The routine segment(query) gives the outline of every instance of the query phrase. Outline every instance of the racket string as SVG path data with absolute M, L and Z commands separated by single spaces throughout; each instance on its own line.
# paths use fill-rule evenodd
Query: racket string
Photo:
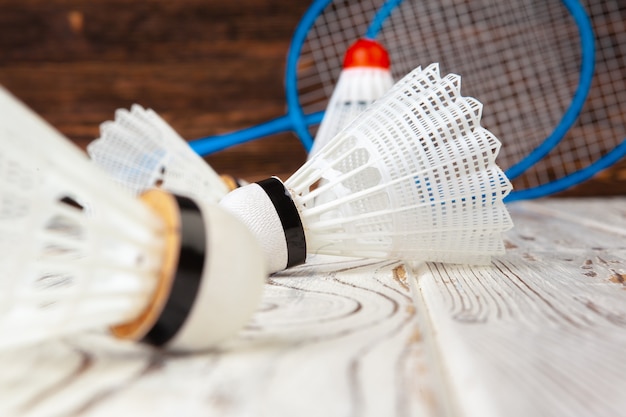
M 384 23 L 378 38 L 390 53 L 394 77 L 399 78 L 417 66 L 439 61 L 444 72 L 453 72 L 463 75 L 462 94 L 475 97 L 485 104 L 483 124 L 500 138 L 504 145 L 497 162 L 505 169 L 521 161 L 552 133 L 571 104 L 581 78 L 582 49 L 578 23 L 562 1 L 550 2 L 531 0 L 508 3 L 491 0 L 466 2 L 453 0 L 435 1 L 403 0 Z M 619 100 L 619 92 L 625 91 L 626 6 L 620 4 L 620 0 L 586 0 L 583 5 L 591 20 L 596 37 L 596 74 L 580 116 L 559 144 L 515 181 L 516 188 L 531 188 L 565 177 L 595 162 L 626 138 L 626 102 Z M 301 95 L 300 102 L 306 113 L 323 109 L 341 69 L 341 59 L 349 44 L 366 32 L 368 23 L 385 2 L 370 0 L 361 2 L 333 1 L 315 22 L 302 49 L 301 61 L 309 64 L 307 71 L 298 81 L 298 87 L 318 90 Z

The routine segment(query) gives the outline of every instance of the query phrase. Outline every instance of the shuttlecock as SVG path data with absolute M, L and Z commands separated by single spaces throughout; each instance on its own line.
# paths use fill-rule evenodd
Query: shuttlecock
M 155 190 L 136 198 L 124 192 L 82 152 L 5 90 L 0 88 L 0 249 L 0 348 L 8 348 L 89 329 L 111 329 L 116 336 L 180 350 L 205 348 L 233 334 L 243 326 L 257 307 L 266 274 L 265 258 L 255 238 L 243 224 L 218 205 L 205 203 Z
M 373 102 L 387 92 L 393 86 L 393 78 L 390 71 L 390 62 L 388 53 L 379 42 L 369 39 L 360 39 L 348 48 L 344 57 L 343 67 L 326 109 L 325 113 L 308 156 L 309 160 L 314 155 L 350 122 Z
M 361 114 L 285 182 L 272 178 L 234 190 L 219 203 L 233 212 L 252 229 L 264 246 L 270 269 L 274 272 L 305 261 L 307 252 L 335 255 L 476 264 L 488 263 L 492 255 L 504 252 L 502 233 L 513 225 L 502 199 L 511 191 L 511 184 L 495 162 L 501 144 L 496 137 L 480 125 L 482 106 L 476 99 L 460 96 L 460 77 L 455 74 L 440 78 L 437 64 L 433 64 L 423 71 L 418 69 L 410 73 Z
M 225 181 L 198 155 L 189 146 L 157 113 L 150 109 L 145 109 L 136 103 L 130 110 L 118 109 L 115 113 L 115 120 L 102 123 L 100 127 L 100 137 L 88 145 L 87 152 L 93 161 L 112 176 L 116 182 L 137 195 L 151 188 L 158 187 L 168 191 L 198 198 L 203 200 L 216 202 L 230 190 Z

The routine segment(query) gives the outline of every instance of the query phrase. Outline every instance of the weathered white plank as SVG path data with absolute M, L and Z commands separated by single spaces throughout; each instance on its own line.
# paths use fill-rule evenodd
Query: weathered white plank
M 625 199 L 593 202 L 559 201 L 523 203 L 511 207 L 517 228 L 507 234 L 508 253 L 494 261 L 493 267 L 473 268 L 460 266 L 424 265 L 415 270 L 417 305 L 426 308 L 436 330 L 432 337 L 440 350 L 446 377 L 453 391 L 457 415 L 478 416 L 537 416 L 626 415 L 626 398 L 623 394 L 623 383 L 626 379 L 626 363 L 622 360 L 626 342 L 626 295 L 623 279 L 626 274 L 626 255 L 624 238 L 619 233 L 626 219 L 618 214 L 603 217 L 603 212 L 623 213 Z M 606 222 L 615 222 L 616 233 L 612 233 Z M 560 217 L 559 209 L 569 214 Z
M 203 354 L 175 356 L 137 346 L 117 343 L 101 336 L 83 337 L 61 343 L 51 343 L 17 353 L 0 355 L 0 366 L 10 367 L 10 372 L 0 372 L 0 415 L 54 416 L 58 415 L 105 416 L 117 415 L 186 416 L 224 415 L 233 416 L 321 416 L 433 415 L 445 407 L 431 382 L 432 369 L 422 345 L 417 316 L 401 263 L 330 258 L 271 277 L 267 285 L 262 305 L 248 327 L 240 336 L 217 349 Z
M 606 231 L 624 236 L 626 236 L 626 199 L 623 197 L 598 197 L 581 198 L 545 199 L 538 202 L 521 202 L 517 203 L 520 208 L 524 207 L 529 211 L 547 216 L 556 217 L 574 222 L 579 225 Z
M 317 257 L 310 264 L 273 276 L 266 286 L 263 302 L 249 326 L 236 338 L 211 351 L 193 355 L 174 355 L 140 346 L 117 342 L 101 335 L 91 335 L 0 354 L 0 416 L 109 416 L 113 415 L 190 416 L 320 416 L 509 416 L 626 415 L 626 396 L 622 395 L 626 366 L 622 358 L 626 343 L 626 242 L 621 230 L 626 230 L 626 199 L 594 200 L 553 200 L 517 203 L 510 207 L 517 227 L 506 235 L 507 253 L 488 267 L 445 266 L 433 263 L 405 269 L 402 263 Z

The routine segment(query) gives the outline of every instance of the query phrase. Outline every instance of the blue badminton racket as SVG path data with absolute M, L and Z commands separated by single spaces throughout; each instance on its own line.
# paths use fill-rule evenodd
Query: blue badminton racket
M 595 48 L 593 22 L 606 20 L 612 11 L 594 9 L 590 18 L 584 6 L 575 0 L 556 2 L 522 1 L 512 5 L 496 1 L 461 2 L 457 1 L 419 2 L 410 0 L 364 1 L 339 1 L 321 0 L 313 2 L 296 29 L 288 55 L 285 75 L 287 114 L 270 122 L 234 133 L 205 138 L 191 142 L 192 148 L 203 155 L 270 134 L 293 130 L 308 150 L 312 142 L 311 128 L 319 122 L 341 67 L 342 55 L 350 43 L 362 36 L 378 39 L 390 52 L 393 74 L 398 78 L 418 65 L 439 62 L 444 72 L 453 72 L 463 75 L 463 95 L 473 95 L 485 104 L 483 123 L 505 143 L 498 160 L 510 177 L 518 179 L 510 199 L 529 198 L 552 193 L 587 178 L 619 158 L 625 151 L 616 138 L 624 137 L 615 132 L 602 139 L 575 143 L 569 138 L 586 103 L 594 81 L 594 69 L 608 58 L 596 53 L 606 54 L 605 48 Z M 584 166 L 570 167 L 565 160 L 575 154 L 585 154 Z M 566 167 L 558 173 L 550 164 L 560 163 Z M 594 151 L 583 152 L 585 147 Z

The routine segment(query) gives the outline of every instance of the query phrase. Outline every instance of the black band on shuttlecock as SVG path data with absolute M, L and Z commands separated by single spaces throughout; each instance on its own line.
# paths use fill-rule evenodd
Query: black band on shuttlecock
M 288 257 L 287 268 L 304 263 L 306 259 L 306 243 L 304 231 L 299 213 L 293 200 L 290 194 L 279 179 L 275 178 L 269 178 L 256 183 L 267 193 L 280 219 L 285 236 L 288 253 Z
M 181 244 L 178 263 L 169 296 L 159 317 L 152 329 L 145 335 L 142 341 L 156 346 L 163 346 L 175 336 L 184 324 L 194 304 L 202 279 L 206 255 L 206 233 L 201 211 L 194 201 L 185 197 L 175 196 L 180 210 L 181 226 Z

